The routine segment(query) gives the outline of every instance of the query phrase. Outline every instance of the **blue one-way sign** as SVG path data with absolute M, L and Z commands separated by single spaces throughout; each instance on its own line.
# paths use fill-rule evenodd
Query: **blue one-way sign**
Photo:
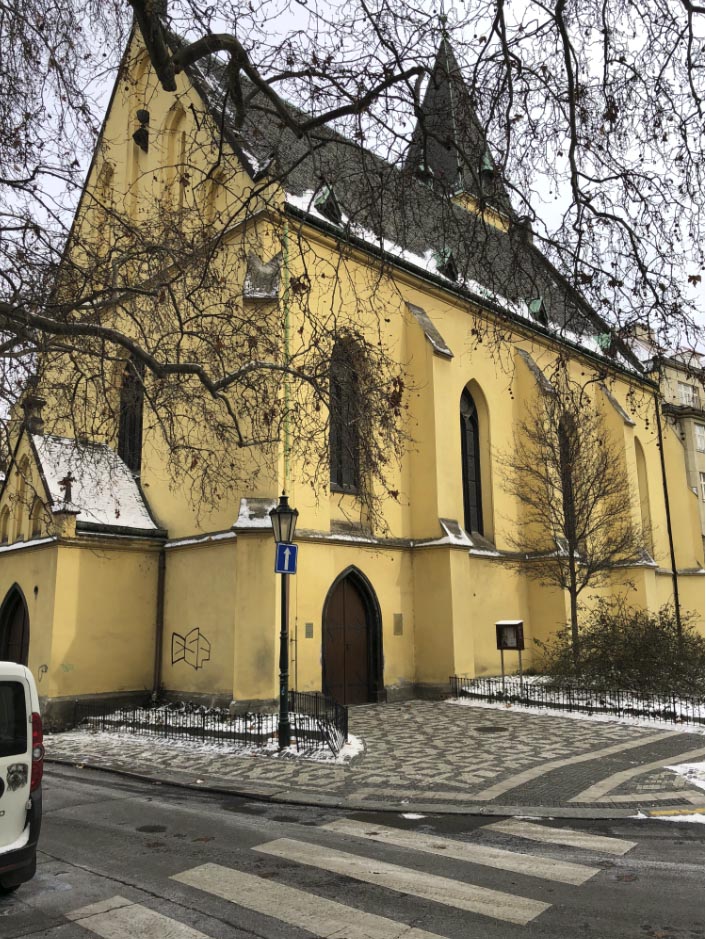
M 276 546 L 275 573 L 286 574 L 296 574 L 298 546 L 290 543 L 280 542 Z

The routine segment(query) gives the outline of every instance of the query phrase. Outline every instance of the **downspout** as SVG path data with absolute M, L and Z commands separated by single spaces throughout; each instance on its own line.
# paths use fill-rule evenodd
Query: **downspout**
M 288 223 L 285 219 L 283 234 L 283 255 L 284 277 L 283 303 L 284 313 L 284 363 L 287 368 L 290 360 L 290 286 L 289 253 Z M 290 444 L 290 417 L 289 413 L 290 399 L 289 376 L 285 371 L 284 380 L 284 483 L 283 490 L 286 491 L 290 470 L 289 462 Z
M 677 570 L 668 489 L 668 485 L 664 452 L 664 445 L 662 429 L 660 403 L 658 394 L 655 390 L 654 395 L 655 410 L 657 427 L 664 498 L 672 575 L 673 591 L 677 629 L 679 638 L 681 639 L 682 631 Z
M 159 551 L 157 589 L 157 603 L 155 633 L 155 648 L 152 697 L 153 703 L 157 700 L 161 686 L 161 665 L 164 625 L 164 608 L 165 586 L 166 556 L 165 548 L 163 546 Z

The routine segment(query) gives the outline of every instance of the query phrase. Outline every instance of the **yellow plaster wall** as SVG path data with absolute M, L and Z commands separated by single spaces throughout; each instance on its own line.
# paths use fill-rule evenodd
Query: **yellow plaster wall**
M 37 680 L 39 693 L 43 696 L 51 693 L 53 678 L 48 672 L 51 659 L 52 628 L 55 600 L 57 552 L 56 542 L 50 542 L 43 545 L 7 547 L 0 548 L 0 604 L 15 583 L 23 591 L 29 614 L 30 640 L 28 665 Z
M 51 651 L 48 661 L 47 692 L 50 696 L 65 697 L 100 693 L 151 690 L 154 661 L 158 553 L 143 547 L 117 547 L 111 543 L 90 548 L 61 544 L 57 549 L 56 586 Z
M 234 647 L 234 630 L 236 623 L 236 539 L 172 548 L 166 552 L 164 628 L 161 680 L 164 690 L 217 695 L 231 695 L 233 687 Z M 196 648 L 196 657 L 180 655 L 188 635 Z M 204 640 L 211 647 L 206 650 Z
M 277 696 L 276 670 L 278 666 L 279 616 L 279 578 L 274 575 L 274 542 L 270 531 L 239 535 L 235 559 L 235 613 L 233 663 L 233 697 L 234 701 L 271 700 Z
M 448 550 L 430 547 L 415 549 L 413 553 L 413 576 L 415 623 L 416 669 L 417 681 L 421 684 L 446 684 L 455 667 L 454 631 L 450 627 L 453 615 L 453 601 L 450 588 L 452 575 L 450 554 Z

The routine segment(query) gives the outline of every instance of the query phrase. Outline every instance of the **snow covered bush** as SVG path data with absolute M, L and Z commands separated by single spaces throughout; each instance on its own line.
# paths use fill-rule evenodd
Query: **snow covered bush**
M 579 631 L 578 667 L 574 658 L 571 633 L 568 628 L 557 632 L 545 643 L 537 641 L 542 657 L 542 672 L 561 683 L 570 682 L 597 689 L 622 689 L 649 694 L 674 695 L 704 698 L 704 638 L 696 632 L 690 617 L 682 615 L 680 630 L 673 606 L 663 606 L 657 614 L 631 607 L 623 600 L 603 601 L 583 619 Z

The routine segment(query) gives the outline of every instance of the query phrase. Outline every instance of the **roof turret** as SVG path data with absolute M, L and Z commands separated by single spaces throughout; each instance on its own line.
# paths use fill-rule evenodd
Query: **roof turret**
M 442 20 L 442 37 L 406 159 L 406 164 L 436 187 L 452 194 L 463 193 L 473 198 L 480 206 L 489 205 L 505 214 L 511 211 L 510 202 L 488 147 L 485 132 L 478 118 L 469 92 Z

